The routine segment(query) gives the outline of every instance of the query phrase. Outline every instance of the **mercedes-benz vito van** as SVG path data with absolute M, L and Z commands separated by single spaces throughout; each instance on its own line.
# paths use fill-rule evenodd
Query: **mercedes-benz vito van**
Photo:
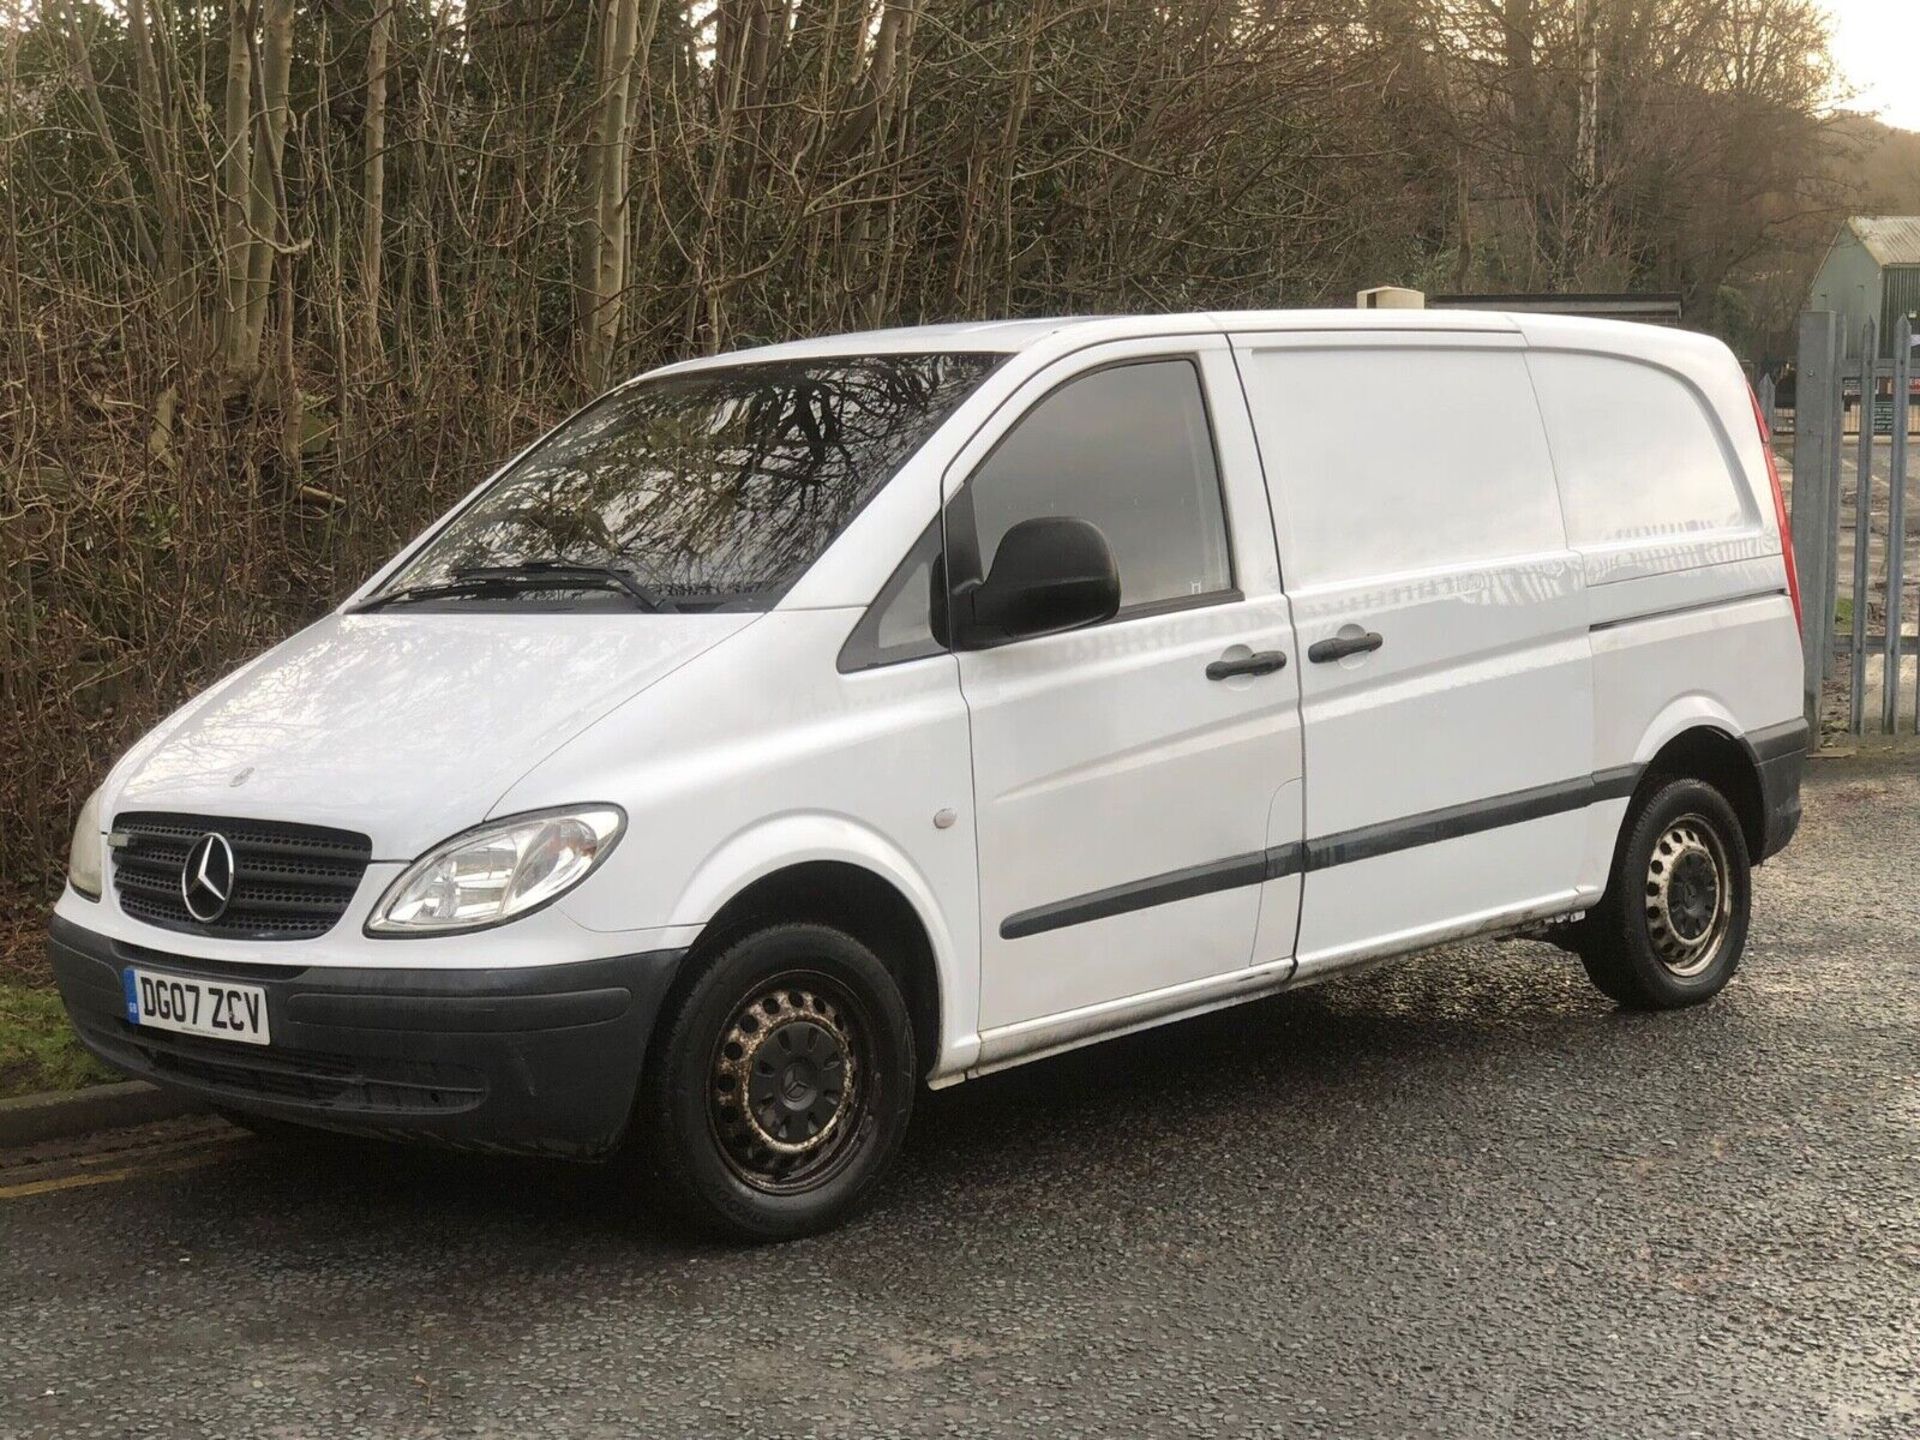
M 1768 445 L 1733 355 L 1710 338 L 1567 318 L 1401 311 L 1249 313 L 939 326 L 824 339 L 675 364 L 617 388 L 527 448 L 332 613 L 186 704 L 120 759 L 82 811 L 51 933 L 52 964 L 77 1031 L 100 1058 L 243 1118 L 591 1159 L 632 1144 L 680 1206 L 746 1237 L 788 1237 L 833 1223 L 868 1194 L 900 1144 L 916 1092 L 1470 935 L 1534 931 L 1574 951 L 1614 1002 L 1653 1009 L 1702 1002 L 1729 981 L 1748 930 L 1751 870 L 1794 832 L 1803 750 L 1796 582 Z

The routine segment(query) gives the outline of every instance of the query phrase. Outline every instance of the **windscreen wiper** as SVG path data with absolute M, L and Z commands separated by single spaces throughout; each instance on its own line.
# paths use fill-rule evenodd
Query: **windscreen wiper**
M 617 589 L 631 598 L 637 607 L 656 613 L 675 612 L 678 607 L 623 569 L 549 561 L 535 561 L 505 566 L 471 566 L 454 570 L 450 582 L 408 588 L 376 596 L 357 608 L 364 612 L 392 604 L 411 603 L 443 598 L 536 589 L 548 590 L 590 588 Z
M 566 588 L 572 586 L 618 587 L 644 609 L 658 613 L 672 612 L 678 607 L 657 591 L 639 581 L 630 571 L 614 566 L 581 565 L 541 560 L 502 566 L 475 566 L 456 569 L 451 573 L 457 582 L 520 588 Z

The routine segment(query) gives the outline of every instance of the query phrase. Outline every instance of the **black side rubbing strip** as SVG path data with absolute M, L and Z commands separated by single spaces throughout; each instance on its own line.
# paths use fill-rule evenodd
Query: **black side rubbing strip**
M 1307 840 L 1130 882 L 1012 914 L 999 926 L 1002 939 L 1015 939 L 1171 902 L 1332 867 L 1583 808 L 1593 803 L 1630 796 L 1644 767 L 1632 764 L 1610 768 L 1591 775 Z M 1755 732 L 1754 741 L 1769 732 Z
M 1586 806 L 1594 800 L 1594 776 L 1560 782 L 1346 831 L 1307 841 L 1307 870 L 1326 868 L 1537 819 Z
M 1596 772 L 1593 777 L 1594 787 L 1593 802 L 1597 802 L 1630 797 L 1637 785 L 1644 769 L 1641 765 L 1631 763 Z
M 1667 606 L 1597 622 L 1590 625 L 1590 632 L 1599 632 L 1661 618 L 1722 608 L 1752 600 L 1787 595 L 1787 591 L 1782 587 L 1768 587 L 1702 601 Z
M 1210 893 L 1262 883 L 1267 877 L 1266 852 L 1255 852 L 1115 886 L 1008 916 L 999 926 L 1002 939 L 1014 939 Z
M 1291 842 L 1281 846 L 1269 848 L 1265 853 L 1265 880 L 1272 880 L 1303 872 L 1305 865 L 1305 845 L 1300 842 Z

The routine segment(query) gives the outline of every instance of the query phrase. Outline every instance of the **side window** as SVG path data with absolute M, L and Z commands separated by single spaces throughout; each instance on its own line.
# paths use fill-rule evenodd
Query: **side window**
M 1039 401 L 1002 440 L 969 480 L 957 512 L 970 508 L 981 572 L 988 572 L 1002 537 L 1015 523 L 1042 516 L 1077 517 L 1099 526 L 1114 553 L 1121 582 L 1121 611 L 1231 592 L 1233 581 L 1219 475 L 1198 369 L 1190 360 L 1179 359 L 1121 364 L 1071 380 Z M 956 571 L 963 566 L 956 537 Z
M 1338 583 L 1432 567 L 1562 550 L 1566 543 L 1546 438 L 1522 354 L 1507 349 L 1255 348 L 1242 362 L 1259 445 L 1276 502 L 1290 516 L 1293 554 L 1283 557 L 1290 587 Z
M 1536 352 L 1529 360 L 1550 436 L 1571 541 L 1576 547 L 1752 524 L 1722 438 L 1694 392 L 1679 377 L 1650 366 L 1607 356 Z

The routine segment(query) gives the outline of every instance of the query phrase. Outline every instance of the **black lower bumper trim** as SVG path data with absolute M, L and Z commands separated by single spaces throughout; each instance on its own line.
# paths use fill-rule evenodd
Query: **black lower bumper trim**
M 1745 739 L 1758 776 L 1763 811 L 1763 840 L 1758 854 L 1752 858 L 1758 863 L 1779 853 L 1792 839 L 1801 821 L 1801 784 L 1807 754 L 1810 731 L 1804 720 L 1794 720 L 1750 733 Z
M 296 967 L 277 962 L 257 968 L 204 962 L 116 942 L 55 917 L 48 949 L 58 986 L 79 1036 L 97 1056 L 130 1075 L 193 1092 L 215 1105 L 342 1130 L 427 1139 L 474 1149 L 591 1158 L 613 1149 L 624 1134 L 654 1021 L 684 951 L 664 950 L 561 965 L 480 970 Z M 184 976 L 247 981 L 266 991 L 272 1045 L 261 1047 L 134 1026 L 125 1017 L 121 972 L 131 963 Z

